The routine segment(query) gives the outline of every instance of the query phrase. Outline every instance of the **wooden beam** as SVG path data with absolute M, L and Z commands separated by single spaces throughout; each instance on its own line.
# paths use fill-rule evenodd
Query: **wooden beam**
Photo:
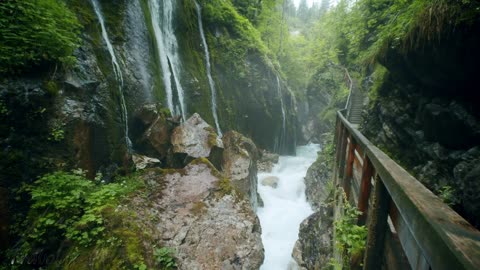
M 358 208 L 362 213 L 358 221 L 358 225 L 364 225 L 367 217 L 368 201 L 370 196 L 371 184 L 371 179 L 374 170 L 369 158 L 365 157 L 363 161 L 362 174 L 361 180 L 359 200 L 358 204 Z
M 369 216 L 368 232 L 367 241 L 364 259 L 364 270 L 375 270 L 380 269 L 380 264 L 382 260 L 385 240 L 385 235 L 388 229 L 387 221 L 390 197 L 385 187 L 378 175 L 375 180 L 374 197 L 374 201 Z
M 349 136 L 349 141 L 348 148 L 347 159 L 344 177 L 343 178 L 343 188 L 346 194 L 348 201 L 350 198 L 350 194 L 351 188 L 350 188 L 352 176 L 353 176 L 353 165 L 355 156 L 354 153 L 356 146 L 356 144 L 352 137 L 353 136 Z

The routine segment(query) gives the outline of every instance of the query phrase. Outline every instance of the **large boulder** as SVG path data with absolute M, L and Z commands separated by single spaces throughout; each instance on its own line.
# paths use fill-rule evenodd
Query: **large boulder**
M 170 117 L 170 113 L 156 104 L 148 104 L 143 106 L 138 110 L 135 113 L 133 120 L 133 127 L 132 132 L 136 148 L 143 154 L 164 160 L 168 156 L 171 145 L 170 139 L 174 128 L 176 125 L 176 121 Z
M 250 201 L 254 208 L 258 205 L 257 182 L 257 167 L 258 151 L 253 141 L 237 132 L 231 131 L 225 134 L 223 138 L 224 149 L 222 167 L 225 174 L 232 182 L 235 187 L 249 197 Z
M 186 121 L 174 129 L 171 138 L 171 143 L 173 147 L 173 153 L 181 160 L 185 163 L 197 158 L 207 158 L 214 164 L 216 168 L 221 168 L 221 158 L 223 150 L 223 143 L 219 136 L 216 133 L 214 128 L 212 127 L 201 118 L 199 114 L 195 113 Z
M 329 264 L 333 249 L 332 241 L 333 233 L 333 211 L 331 207 L 322 206 L 318 212 L 316 212 L 303 221 L 300 226 L 299 237 L 294 247 L 292 255 L 300 270 L 316 270 L 325 269 Z
M 152 170 L 146 172 L 144 178 L 152 194 L 148 200 L 140 199 L 141 203 L 137 201 L 136 210 L 145 223 L 150 224 L 143 227 L 153 229 L 151 235 L 158 241 L 160 245 L 173 248 L 179 269 L 258 269 L 262 263 L 264 258 L 260 224 L 248 201 L 235 190 L 228 179 L 223 178 L 208 160 L 202 158 L 193 161 L 183 169 L 166 171 Z M 154 223 L 147 217 L 156 216 Z M 152 205 L 146 208 L 144 204 Z

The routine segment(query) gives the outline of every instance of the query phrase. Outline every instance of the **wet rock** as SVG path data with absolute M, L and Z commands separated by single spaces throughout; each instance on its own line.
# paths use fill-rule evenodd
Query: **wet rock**
M 325 140 L 324 146 L 320 152 L 319 152 L 317 160 L 310 166 L 304 179 L 306 187 L 306 198 L 308 202 L 312 205 L 314 209 L 318 209 L 319 206 L 323 204 L 328 195 L 329 191 L 327 187 L 328 186 L 328 182 L 332 180 L 332 161 L 333 157 L 329 156 L 331 154 L 324 150 L 326 149 L 325 144 L 327 143 Z
M 199 114 L 195 113 L 186 121 L 174 129 L 171 138 L 171 143 L 173 147 L 173 153 L 183 157 L 184 161 L 188 162 L 189 161 L 196 158 L 208 158 L 217 168 L 221 168 L 223 147 L 223 143 L 216 133 L 214 128 L 212 127 L 201 118 Z
M 279 155 L 277 154 L 271 153 L 265 150 L 260 150 L 259 153 L 260 156 L 257 165 L 259 171 L 264 172 L 271 172 L 275 164 L 278 163 L 279 159 Z
M 246 195 L 247 195 L 255 210 L 258 205 L 257 180 L 257 167 L 258 151 L 253 141 L 234 131 L 229 131 L 222 138 L 224 147 L 222 167 L 225 174 L 231 180 L 233 185 Z
M 264 186 L 269 186 L 273 188 L 277 188 L 279 180 L 279 178 L 275 176 L 267 176 L 261 180 L 261 184 Z
M 144 155 L 156 158 L 163 162 L 166 162 L 170 149 L 172 146 L 170 142 L 172 132 L 176 125 L 171 118 L 170 112 L 159 104 L 145 104 L 135 112 L 132 121 L 132 127 L 131 131 L 132 137 L 136 151 Z
M 162 163 L 158 159 L 136 154 L 133 154 L 132 157 L 133 162 L 135 166 L 136 170 L 142 170 L 147 168 L 151 168 L 159 166 Z
M 462 106 L 455 102 L 451 102 L 448 107 L 433 103 L 427 104 L 424 109 L 423 114 L 423 130 L 427 140 L 438 142 L 444 146 L 453 149 L 458 149 L 475 146 L 480 138 L 480 127 L 473 116 L 468 113 Z
M 301 270 L 316 270 L 325 269 L 329 264 L 333 249 L 332 243 L 333 231 L 333 208 L 322 206 L 319 211 L 313 214 L 303 221 L 300 226 L 299 238 L 295 244 L 292 255 Z
M 260 224 L 248 201 L 234 191 L 229 180 L 223 179 L 217 170 L 205 159 L 196 159 L 183 169 L 179 170 L 171 170 L 167 172 L 147 171 L 144 178 L 153 193 L 148 200 L 151 207 L 138 206 L 141 217 L 157 216 L 158 220 L 153 225 L 149 219 L 142 221 L 151 224 L 145 228 L 153 228 L 152 235 L 157 238 L 161 245 L 174 248 L 179 269 L 258 269 L 262 263 L 264 258 Z

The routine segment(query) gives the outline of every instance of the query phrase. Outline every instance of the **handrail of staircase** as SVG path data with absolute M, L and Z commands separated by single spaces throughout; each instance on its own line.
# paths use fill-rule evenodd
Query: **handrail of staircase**
M 334 178 L 337 186 L 343 187 L 349 201 L 357 206 L 361 214 L 358 220 L 359 224 L 368 226 L 368 236 L 363 261 L 363 269 L 380 269 L 381 263 L 388 269 L 476 269 L 480 269 L 480 232 L 436 196 L 405 170 L 371 142 L 345 118 L 343 114 L 346 110 L 337 111 L 337 120 L 335 137 L 336 153 L 334 172 Z
M 345 76 L 348 81 L 349 85 L 349 93 L 346 104 L 345 105 L 345 109 L 349 110 L 348 109 L 348 107 L 351 99 L 353 87 L 353 82 L 349 73 L 347 69 L 348 68 L 342 67 L 343 68 L 345 72 Z

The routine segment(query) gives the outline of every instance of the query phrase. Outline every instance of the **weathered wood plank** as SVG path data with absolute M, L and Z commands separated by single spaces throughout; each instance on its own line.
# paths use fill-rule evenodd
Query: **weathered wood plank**
M 347 153 L 347 159 L 344 177 L 343 178 L 343 188 L 346 194 L 348 200 L 349 199 L 350 199 L 351 186 L 351 182 L 353 174 L 353 173 L 354 151 L 356 146 L 356 144 L 354 140 L 353 140 L 351 136 L 349 136 L 348 150 Z
M 363 164 L 362 173 L 359 196 L 358 204 L 358 208 L 362 213 L 358 220 L 358 224 L 361 225 L 365 224 L 366 219 L 367 215 L 368 203 L 371 187 L 371 178 L 373 174 L 374 170 L 372 165 L 368 157 L 366 157 Z
M 373 205 L 369 214 L 368 232 L 367 241 L 364 259 L 364 270 L 374 270 L 379 269 L 379 264 L 384 254 L 383 254 L 385 239 L 385 235 L 388 229 L 387 221 L 390 198 L 388 193 L 380 177 L 377 177 L 375 181 L 374 195 L 373 199 L 374 199 Z

